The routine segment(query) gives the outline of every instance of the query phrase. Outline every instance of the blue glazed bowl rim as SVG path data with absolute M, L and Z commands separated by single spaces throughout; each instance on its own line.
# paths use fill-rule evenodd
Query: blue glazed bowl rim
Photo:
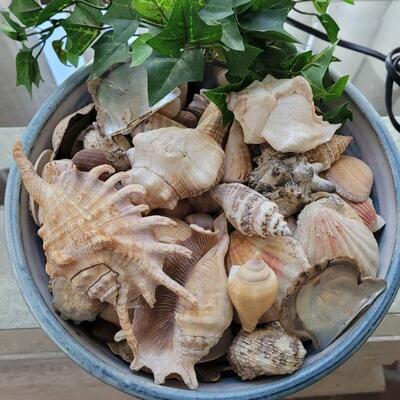
M 228 390 L 226 386 L 219 392 L 185 390 L 177 388 L 156 385 L 150 381 L 137 380 L 132 373 L 127 380 L 127 374 L 110 366 L 86 348 L 67 332 L 43 299 L 30 273 L 24 253 L 20 223 L 20 201 L 21 177 L 14 163 L 11 168 L 7 184 L 5 200 L 5 222 L 7 246 L 10 260 L 20 289 L 30 310 L 42 328 L 61 350 L 82 368 L 99 379 L 126 393 L 146 399 L 176 399 L 180 400 L 199 399 L 203 400 L 216 399 L 278 399 L 289 395 L 306 387 L 327 375 L 338 367 L 352 355 L 367 339 L 383 318 L 393 301 L 400 283 L 400 268 L 392 266 L 400 264 L 400 226 L 397 226 L 396 237 L 391 264 L 386 277 L 387 289 L 373 304 L 349 335 L 346 341 L 338 343 L 326 356 L 300 370 L 296 374 L 263 384 L 258 383 L 250 388 Z M 396 150 L 396 144 L 376 111 L 367 100 L 352 84 L 348 84 L 346 93 L 368 119 L 387 155 L 394 179 L 398 214 L 400 203 L 400 191 L 398 171 L 400 171 L 400 156 Z M 76 87 L 85 81 L 89 73 L 89 66 L 77 71 L 58 88 L 48 99 L 31 121 L 22 139 L 25 151 L 29 154 L 44 124 Z

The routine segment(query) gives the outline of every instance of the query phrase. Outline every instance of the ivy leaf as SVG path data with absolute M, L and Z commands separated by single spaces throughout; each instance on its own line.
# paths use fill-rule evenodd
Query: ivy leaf
M 146 34 L 143 34 L 134 41 L 131 48 L 132 54 L 132 59 L 131 66 L 133 67 L 141 65 L 148 57 L 152 54 L 153 50 L 146 42 L 152 37 L 149 33 L 144 33 Z
M 208 0 L 205 6 L 201 10 L 199 14 L 204 21 L 215 21 L 227 18 L 235 13 L 234 8 L 244 5 L 251 2 L 251 0 Z
M 328 112 L 327 112 L 323 115 L 323 119 L 333 124 L 342 123 L 342 124 L 347 120 L 353 120 L 353 116 L 351 110 L 348 109 L 349 102 L 348 102 L 339 106 Z
M 134 0 L 113 0 L 112 4 L 106 13 L 103 17 L 103 22 L 112 26 L 114 30 L 114 37 L 115 41 L 126 41 L 132 37 L 135 33 L 138 27 L 139 23 L 138 19 L 138 15 L 134 7 Z
M 329 40 L 332 43 L 336 42 L 338 35 L 339 31 L 339 27 L 333 18 L 327 14 L 323 14 L 319 16 L 318 17 L 326 32 Z
M 348 75 L 344 76 L 341 76 L 333 85 L 329 87 L 325 96 L 324 97 L 324 101 L 329 101 L 340 98 L 342 95 L 349 79 Z
M 175 4 L 176 0 L 134 0 L 134 7 L 143 17 L 149 21 L 162 24 L 165 24 L 170 16 L 173 8 Z
M 91 45 L 100 33 L 100 29 L 102 25 L 101 21 L 102 17 L 101 11 L 82 4 L 77 4 L 73 12 L 70 17 L 62 21 L 61 24 L 68 36 L 66 47 L 68 52 L 74 55 L 79 56 L 83 54 Z
M 0 31 L 12 39 L 18 41 L 23 41 L 27 39 L 26 33 L 25 32 L 25 28 L 11 18 L 10 14 L 7 12 L 3 12 L 0 14 L 2 14 L 7 23 L 1 24 L 0 25 Z
M 42 9 L 38 18 L 36 25 L 39 25 L 43 23 L 48 20 L 59 12 L 66 8 L 68 6 L 74 4 L 73 0 L 52 0 L 46 7 Z
M 254 11 L 258 11 L 272 9 L 292 8 L 295 2 L 292 0 L 253 0 L 251 3 L 251 10 Z
M 322 14 L 326 14 L 326 12 L 331 0 L 312 0 L 314 7 L 318 13 Z
M 213 89 L 209 90 L 204 93 L 207 98 L 218 106 L 223 116 L 224 125 L 228 125 L 233 119 L 233 113 L 228 109 L 227 104 L 227 95 L 231 92 L 240 90 L 249 85 L 255 77 L 250 74 L 244 76 L 239 82 L 233 83 Z
M 16 17 L 27 27 L 31 27 L 36 25 L 40 14 L 42 10 L 41 6 L 33 0 L 13 0 L 9 8 Z
M 148 81 L 149 101 L 150 105 L 154 105 L 176 87 L 187 82 L 198 81 L 203 81 L 204 63 L 204 57 L 200 49 L 188 49 L 184 51 L 180 57 L 162 57 L 155 55 L 148 58 L 144 64 L 148 74 Z
M 32 94 L 32 84 L 38 87 L 40 82 L 42 79 L 40 72 L 38 63 L 36 58 L 34 58 L 32 54 L 32 50 L 25 47 L 18 52 L 16 58 L 17 86 L 21 85 L 25 86 L 29 93 Z
M 301 74 L 310 84 L 313 91 L 314 97 L 316 99 L 322 98 L 326 94 L 326 90 L 324 86 L 323 81 L 325 75 L 327 71 L 332 58 L 335 47 L 335 45 L 331 45 L 325 49 L 320 53 L 313 57 L 312 61 L 308 64 L 301 70 Z
M 229 71 L 229 75 L 239 77 L 243 77 L 247 72 L 250 66 L 257 57 L 262 53 L 262 49 L 245 43 L 245 47 L 244 51 L 236 51 L 232 50 L 228 52 L 225 52 L 225 56 Z
M 241 36 L 236 20 L 234 16 L 229 17 L 221 21 L 222 31 L 221 42 L 226 46 L 233 50 L 242 51 L 245 49 L 242 36 Z
M 211 44 L 220 40 L 222 33 L 221 25 L 207 25 L 200 17 L 195 6 L 191 0 L 177 0 L 167 25 L 164 30 L 148 41 L 149 45 L 160 54 L 178 57 L 185 45 L 204 45 Z
M 355 4 L 354 0 L 342 0 L 343 2 L 353 5 Z
M 283 67 L 294 73 L 298 72 L 306 66 L 306 65 L 311 63 L 313 58 L 312 51 L 305 51 L 307 52 L 300 53 L 296 55 L 283 64 Z
M 77 66 L 79 62 L 79 56 L 74 55 L 68 52 L 64 47 L 64 43 L 62 39 L 58 40 L 53 40 L 52 45 L 53 49 L 60 61 L 62 63 L 67 66 L 71 64 L 76 67 L 78 67 Z
M 290 10 L 289 8 L 284 8 L 280 9 L 276 9 L 254 12 L 247 13 L 239 17 L 239 23 L 242 28 L 248 31 L 263 33 L 262 37 L 267 38 L 273 38 L 290 42 L 295 42 L 296 40 L 288 33 L 283 28 L 284 23 Z
M 101 75 L 107 71 L 111 66 L 118 63 L 127 61 L 129 57 L 129 45 L 125 42 L 116 42 L 114 39 L 114 34 L 112 31 L 108 31 L 99 38 L 97 42 L 92 46 L 95 52 L 91 74 L 89 78 L 91 80 Z

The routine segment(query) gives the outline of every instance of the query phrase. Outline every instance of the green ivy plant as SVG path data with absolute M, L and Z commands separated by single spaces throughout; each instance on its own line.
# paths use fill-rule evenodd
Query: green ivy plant
M 90 80 L 100 76 L 115 64 L 131 60 L 132 68 L 143 64 L 148 74 L 149 101 L 153 105 L 177 86 L 190 81 L 202 81 L 205 62 L 216 63 L 227 68 L 226 77 L 230 84 L 208 91 L 208 97 L 218 105 L 223 112 L 225 121 L 229 122 L 232 116 L 226 107 L 226 93 L 243 88 L 255 79 L 262 80 L 268 73 L 280 79 L 301 75 L 310 82 L 316 104 L 320 108 L 327 102 L 340 98 L 348 80 L 348 76 L 343 76 L 334 83 L 329 79 L 328 70 L 330 63 L 337 60 L 333 55 L 340 28 L 327 12 L 331 0 L 51 0 L 48 4 L 40 4 L 33 0 L 13 0 L 8 11 L 2 13 L 5 23 L 0 26 L 0 31 L 12 39 L 21 42 L 22 47 L 16 57 L 17 85 L 24 85 L 31 94 L 33 85 L 38 86 L 42 80 L 38 59 L 54 30 L 64 30 L 65 36 L 52 42 L 52 46 L 62 64 L 76 66 L 81 55 L 90 48 L 95 51 Z M 299 42 L 283 28 L 285 21 L 291 9 L 304 14 L 299 4 L 308 1 L 313 4 L 315 12 L 309 13 L 318 17 L 327 34 L 331 44 L 319 54 L 299 51 Z M 345 104 L 324 115 L 325 119 L 341 123 L 352 116 Z M 28 40 L 31 36 L 36 38 L 32 46 Z M 354 0 L 342 0 L 352 4 Z

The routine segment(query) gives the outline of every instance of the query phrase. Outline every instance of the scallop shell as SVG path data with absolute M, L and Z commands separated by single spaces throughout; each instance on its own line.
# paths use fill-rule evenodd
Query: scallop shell
M 143 121 L 130 131 L 131 136 L 134 137 L 141 132 L 145 132 L 150 131 L 161 128 L 171 127 L 175 127 L 184 128 L 185 126 L 177 121 L 170 118 L 157 112 L 149 117 Z
M 105 73 L 103 76 L 88 82 L 88 89 L 93 99 L 97 112 L 97 122 L 103 134 L 111 136 L 118 134 L 128 134 L 132 129 L 149 116 L 173 101 L 178 98 L 181 92 L 179 88 L 177 88 L 166 96 L 155 105 L 149 107 L 148 94 L 148 79 L 146 69 L 142 66 L 132 67 L 127 63 L 119 63 Z
M 304 251 L 298 242 L 293 237 L 271 236 L 264 238 L 246 236 L 237 231 L 233 231 L 230 236 L 230 245 L 227 258 L 227 264 L 229 269 L 233 265 L 242 265 L 252 259 L 257 254 L 273 270 L 278 280 L 278 294 L 275 302 L 271 309 L 261 318 L 261 321 L 266 321 L 277 320 L 280 312 L 281 302 L 285 295 L 287 290 L 303 271 L 310 267 L 308 260 Z
M 260 319 L 272 306 L 275 302 L 278 294 L 278 282 L 274 272 L 265 262 L 260 259 L 251 259 L 241 266 L 235 265 L 231 267 L 228 280 L 228 294 L 238 314 L 243 330 L 247 332 L 252 332 L 256 327 Z
M 334 163 L 330 169 L 326 173 L 326 179 L 335 184 L 337 193 L 346 199 L 355 202 L 362 202 L 368 200 L 373 184 L 373 174 L 368 165 L 361 160 L 357 158 L 349 156 L 342 156 L 338 161 Z
M 381 216 L 377 214 L 372 201 L 369 197 L 369 199 L 363 202 L 353 202 L 346 200 L 347 204 L 349 204 L 357 213 L 364 223 L 370 230 L 372 232 L 376 232 L 382 228 L 385 224 L 384 220 Z
M 199 226 L 207 230 L 209 230 L 213 229 L 214 223 L 214 218 L 211 216 L 207 214 L 201 213 L 197 213 L 189 215 L 185 218 L 185 222 L 189 224 L 189 225 L 194 224 Z
M 307 159 L 309 163 L 319 163 L 323 165 L 322 171 L 329 169 L 333 163 L 337 161 L 352 141 L 353 139 L 351 136 L 333 135 L 332 139 L 325 143 L 318 146 L 314 149 L 307 151 L 304 155 Z
M 195 130 L 186 128 L 162 128 L 138 134 L 133 140 L 134 148 L 130 150 L 128 156 L 133 166 L 125 183 L 135 183 L 144 186 L 146 190 L 146 202 L 151 209 L 160 208 L 166 208 L 173 209 L 179 200 L 199 195 L 208 190 L 221 180 L 223 171 L 224 152 L 214 138 L 220 137 L 220 130 L 222 122 L 222 114 L 213 108 L 205 116 L 203 121 Z
M 348 206 L 337 196 L 332 196 L 331 198 L 318 200 L 306 206 L 300 214 L 297 221 L 297 229 L 295 233 L 295 237 L 304 249 L 310 263 L 315 264 L 319 263 L 324 257 L 333 258 L 341 256 L 346 256 L 354 259 L 361 265 L 364 276 L 376 276 L 379 264 L 379 251 L 377 243 L 373 235 L 370 231 L 362 222 L 357 215 L 353 219 L 348 215 L 344 215 L 343 209 Z
M 278 322 L 272 322 L 264 328 L 257 329 L 250 333 L 242 331 L 236 336 L 228 352 L 228 359 L 235 372 L 244 380 L 254 379 L 259 376 L 266 375 L 280 375 L 291 374 L 300 368 L 306 355 L 306 351 L 300 340 L 285 331 Z
M 130 185 L 118 191 L 114 186 L 127 176 L 122 172 L 114 175 L 104 183 L 97 178 L 105 172 L 114 173 L 113 167 L 105 165 L 97 167 L 87 173 L 78 171 L 75 167 L 66 170 L 51 184 L 44 181 L 36 174 L 31 163 L 26 159 L 21 142 L 16 142 L 13 153 L 27 191 L 43 209 L 43 225 L 38 232 L 43 241 L 43 248 L 47 257 L 46 271 L 52 279 L 61 276 L 75 281 L 80 274 L 90 277 L 93 286 L 84 288 L 90 298 L 100 291 L 106 300 L 110 297 L 114 302 L 117 297 L 116 305 L 121 325 L 125 332 L 130 346 L 134 352 L 137 343 L 130 329 L 128 305 L 132 298 L 142 295 L 149 304 L 153 305 L 155 300 L 155 290 L 158 285 L 164 285 L 193 304 L 196 300 L 188 291 L 163 272 L 162 268 L 167 255 L 175 253 L 190 257 L 191 252 L 182 246 L 157 242 L 152 231 L 154 227 L 161 225 L 175 225 L 173 221 L 167 218 L 158 216 L 142 217 L 141 213 L 149 208 L 143 204 L 144 194 L 143 188 L 138 185 Z M 90 270 L 99 269 L 96 280 Z
M 60 158 L 71 158 L 71 151 L 76 140 L 80 133 L 93 123 L 96 116 L 96 112 L 94 104 L 90 104 L 75 112 L 65 117 L 58 123 L 53 132 L 52 138 L 53 158 L 57 157 Z
M 190 260 L 177 256 L 168 257 L 165 266 L 165 272 L 192 293 L 196 297 L 198 304 L 195 308 L 189 307 L 185 304 L 171 291 L 165 288 L 159 287 L 156 292 L 156 301 L 153 309 L 144 303 L 134 311 L 133 330 L 138 342 L 138 350 L 135 355 L 131 368 L 137 370 L 146 367 L 151 369 L 154 375 L 154 379 L 157 384 L 164 383 L 167 376 L 174 374 L 179 375 L 190 389 L 196 388 L 198 384 L 195 372 L 194 365 L 207 355 L 212 347 L 216 345 L 232 321 L 232 307 L 226 290 L 227 280 L 224 264 L 224 259 L 229 242 L 225 217 L 222 215 L 216 219 L 214 232 L 192 226 L 193 235 L 181 244 L 194 252 Z
M 360 266 L 352 259 L 345 257 L 339 257 L 331 259 L 325 259 L 303 273 L 287 292 L 287 297 L 283 300 L 280 321 L 285 329 L 304 340 L 312 339 L 314 346 L 318 349 L 327 347 L 349 326 L 360 313 L 368 307 L 385 288 L 386 284 L 384 280 L 368 277 L 363 279 Z
M 294 214 L 307 204 L 313 201 L 313 193 L 320 192 L 334 192 L 335 186 L 330 182 L 321 178 L 318 174 L 322 170 L 322 165 L 317 163 L 311 165 L 303 155 L 296 155 L 281 153 L 275 151 L 267 144 L 262 147 L 262 154 L 254 160 L 258 166 L 253 170 L 249 176 L 249 186 L 264 196 L 278 205 L 280 213 L 286 217 Z
M 243 128 L 245 143 L 259 144 L 267 142 L 277 151 L 302 153 L 312 149 L 330 140 L 341 124 L 330 124 L 315 113 L 312 91 L 310 85 L 303 77 L 299 76 L 292 79 L 276 79 L 269 75 L 261 82 L 255 81 L 242 91 L 229 94 L 228 107 L 234 114 L 236 119 Z
M 264 237 L 271 235 L 291 235 L 290 231 L 281 214 L 279 214 L 277 205 L 253 190 L 239 183 L 234 183 L 230 184 L 223 184 L 218 186 L 212 190 L 212 197 L 221 205 L 228 219 L 233 226 L 241 232 L 249 236 L 258 235 Z
M 61 318 L 68 320 L 72 320 L 77 323 L 84 321 L 94 321 L 97 315 L 105 308 L 105 304 L 103 304 L 97 299 L 92 299 L 84 292 L 77 289 L 71 284 L 70 280 L 62 277 L 54 279 L 51 283 L 51 289 L 53 296 L 52 304 L 60 314 Z
M 230 183 L 234 182 L 243 183 L 248 182 L 248 176 L 252 170 L 252 164 L 251 155 L 247 145 L 243 142 L 243 132 L 239 124 L 235 120 L 231 126 L 225 150 L 224 175 L 223 182 Z

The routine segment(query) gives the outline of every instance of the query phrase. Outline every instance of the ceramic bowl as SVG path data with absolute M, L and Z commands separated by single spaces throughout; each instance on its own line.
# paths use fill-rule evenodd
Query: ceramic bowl
M 37 234 L 37 229 L 29 213 L 27 192 L 21 186 L 20 176 L 15 166 L 11 168 L 6 191 L 5 212 L 6 235 L 10 259 L 21 291 L 31 311 L 43 329 L 60 348 L 64 352 L 81 367 L 104 382 L 122 391 L 143 399 L 172 399 L 176 400 L 203 399 L 275 399 L 283 397 L 305 388 L 333 371 L 352 355 L 365 341 L 381 321 L 393 300 L 399 286 L 400 277 L 399 210 L 400 201 L 399 182 L 400 160 L 393 140 L 375 110 L 351 83 L 346 90 L 346 100 L 350 101 L 354 117 L 352 122 L 347 123 L 342 133 L 355 136 L 350 151 L 363 159 L 373 170 L 375 178 L 373 198 L 379 212 L 388 223 L 378 237 L 381 256 L 379 276 L 387 279 L 387 289 L 375 302 L 368 311 L 329 347 L 318 353 L 309 352 L 302 368 L 292 375 L 243 382 L 238 378 L 231 377 L 222 379 L 216 383 L 200 384 L 196 391 L 187 390 L 181 382 L 170 380 L 164 386 L 154 385 L 152 374 L 130 372 L 129 366 L 86 332 L 84 328 L 62 320 L 51 305 L 51 296 L 48 291 L 48 277 L 44 270 L 45 261 L 41 241 Z M 33 119 L 23 137 L 24 147 L 31 160 L 35 160 L 42 151 L 51 146 L 51 133 L 60 119 L 87 104 L 90 100 L 84 83 L 88 75 L 88 69 L 84 68 L 72 75 L 47 101 Z

